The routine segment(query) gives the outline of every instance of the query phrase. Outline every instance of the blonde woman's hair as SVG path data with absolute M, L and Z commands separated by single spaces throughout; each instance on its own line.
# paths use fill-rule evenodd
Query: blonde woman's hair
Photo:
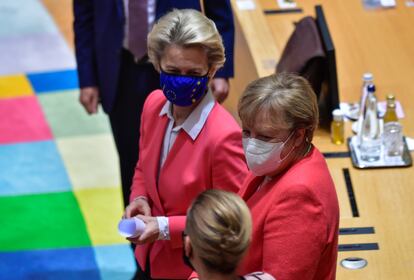
M 233 273 L 237 267 L 248 247 L 250 242 L 252 226 L 250 213 L 248 208 L 242 199 L 237 194 L 221 190 L 211 189 L 200 194 L 193 202 L 187 213 L 186 228 L 186 233 L 190 238 L 193 249 L 197 252 L 205 266 L 212 271 L 227 274 Z
M 225 59 L 224 47 L 221 36 L 218 32 L 214 22 L 198 11 L 190 9 L 175 9 L 160 18 L 154 26 L 148 36 L 148 55 L 150 60 L 156 69 L 160 71 L 160 61 L 167 46 L 174 45 L 186 48 L 196 46 L 201 47 L 206 51 L 209 67 L 214 67 L 217 69 L 223 66 Z
M 239 101 L 238 108 L 239 116 L 244 126 L 250 128 L 255 127 L 256 119 L 259 114 L 263 114 L 264 118 L 268 121 L 270 128 L 278 129 L 272 125 L 282 122 L 286 124 L 288 128 L 293 130 L 303 128 L 306 130 L 306 137 L 309 142 L 312 140 L 314 132 L 318 125 L 319 118 L 319 114 L 316 96 L 308 81 L 302 77 L 292 73 L 281 73 L 272 75 L 253 81 L 248 85 Z

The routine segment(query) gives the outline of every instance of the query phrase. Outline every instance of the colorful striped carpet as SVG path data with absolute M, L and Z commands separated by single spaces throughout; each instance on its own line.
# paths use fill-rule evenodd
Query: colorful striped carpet
M 130 279 L 135 269 L 133 257 L 128 244 L 117 234 L 116 227 L 122 213 L 118 160 L 106 115 L 101 112 L 93 116 L 87 116 L 78 101 L 79 91 L 73 55 L 41 2 L 34 0 L 0 1 L 0 279 Z

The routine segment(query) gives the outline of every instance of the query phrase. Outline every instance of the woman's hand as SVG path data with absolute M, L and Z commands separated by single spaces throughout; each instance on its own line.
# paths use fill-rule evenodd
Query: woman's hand
M 140 215 L 136 217 L 140 219 L 145 223 L 145 229 L 143 233 L 139 236 L 134 238 L 126 238 L 132 243 L 140 245 L 153 242 L 157 240 L 159 236 L 159 228 L 158 224 L 157 219 L 156 217 L 152 217 Z
M 141 198 L 136 199 L 133 201 L 126 207 L 124 215 L 125 218 L 129 218 L 133 217 L 137 215 L 151 216 L 151 209 L 148 202 L 144 197 L 139 197 Z

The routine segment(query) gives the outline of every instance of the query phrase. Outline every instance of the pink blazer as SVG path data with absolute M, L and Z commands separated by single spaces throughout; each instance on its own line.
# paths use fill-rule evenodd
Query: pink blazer
M 263 181 L 263 177 L 249 176 L 240 192 L 240 194 L 247 203 L 252 213 L 253 225 L 253 232 L 251 245 L 249 251 L 242 264 L 240 274 L 256 271 L 263 271 L 271 274 L 278 280 L 331 280 L 335 279 L 338 237 L 339 215 L 339 209 L 336 191 L 324 158 L 314 146 L 309 155 L 294 165 L 283 174 L 270 181 L 257 190 L 258 185 Z
M 167 116 L 158 116 L 166 100 L 161 90 L 156 90 L 150 94 L 145 103 L 141 119 L 140 156 L 136 167 L 131 190 L 131 200 L 142 195 L 147 197 L 150 203 L 153 216 L 167 216 L 169 220 L 170 241 L 159 241 L 141 246 L 137 246 L 135 254 L 141 267 L 145 269 L 148 256 L 149 258 L 152 278 L 177 279 L 187 279 L 192 271 L 184 265 L 182 258 L 182 245 L 181 234 L 184 229 L 187 209 L 194 198 L 201 192 L 207 189 L 216 188 L 237 192 L 242 184 L 248 172 L 241 143 L 241 129 L 234 119 L 223 107 L 216 103 L 210 113 L 204 126 L 194 142 L 184 130 L 180 131 L 167 157 L 158 177 L 158 171 L 163 138 L 169 120 Z

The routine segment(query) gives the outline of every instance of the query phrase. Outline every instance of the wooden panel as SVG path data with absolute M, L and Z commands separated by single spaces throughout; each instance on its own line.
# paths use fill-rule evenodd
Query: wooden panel
M 232 0 L 234 15 L 240 25 L 245 37 L 248 38 L 247 43 L 248 48 L 253 58 L 253 61 L 257 72 L 260 77 L 266 76 L 274 73 L 276 60 L 278 62 L 281 51 L 276 46 L 270 29 L 263 14 L 259 0 L 255 2 L 256 8 L 252 10 L 240 10 L 237 5 L 236 0 Z
M 239 98 L 249 82 L 253 81 L 259 77 L 245 37 L 242 31 L 238 20 L 235 20 L 235 26 L 236 30 L 235 39 L 234 62 L 235 74 L 235 78 L 230 79 L 230 92 L 228 97 L 224 103 L 225 108 L 235 117 L 238 122 L 240 122 L 237 111 L 237 106 Z

